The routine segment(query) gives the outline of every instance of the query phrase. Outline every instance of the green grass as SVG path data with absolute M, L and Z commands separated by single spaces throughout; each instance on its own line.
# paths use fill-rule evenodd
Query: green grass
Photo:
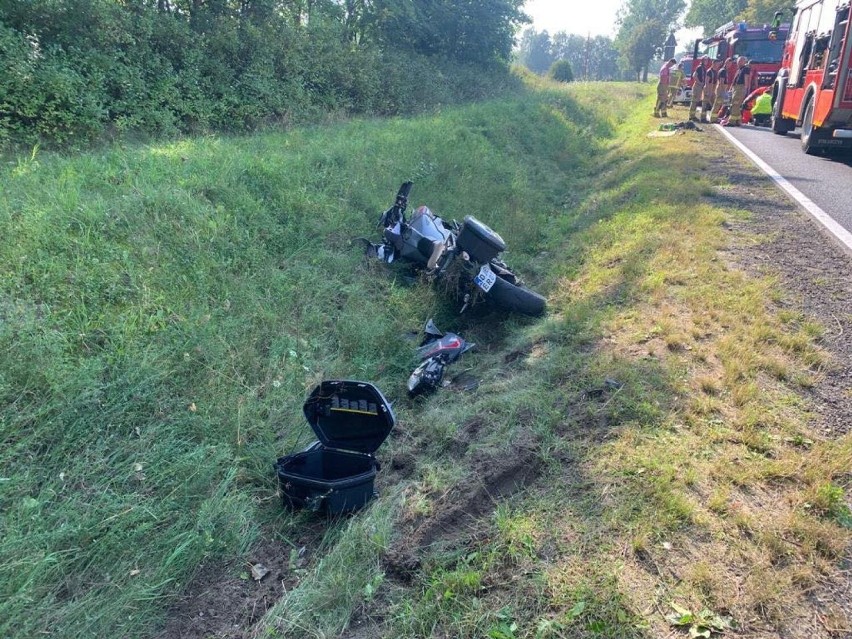
M 380 472 L 381 499 L 351 519 L 327 521 L 302 575 L 252 630 L 258 636 L 337 637 L 355 615 L 386 637 L 651 637 L 669 633 L 670 604 L 734 616 L 744 634 L 802 626 L 818 637 L 809 588 L 835 579 L 849 548 L 850 439 L 824 440 L 810 431 L 803 391 L 832 362 L 818 344 L 824 331 L 812 319 L 773 308 L 783 293 L 771 279 L 749 279 L 715 258 L 729 237 L 720 224 L 744 216 L 713 203 L 714 181 L 695 145 L 723 144 L 695 135 L 652 139 L 648 88 L 591 84 L 557 88 L 543 84 L 514 99 L 453 109 L 415 119 L 357 121 L 244 138 L 205 138 L 112 149 L 75 157 L 38 153 L 6 159 L 0 174 L 0 506 L 0 634 L 7 637 L 156 635 L 202 563 L 227 566 L 265 538 L 279 539 L 286 553 L 310 520 L 281 510 L 271 469 L 275 458 L 313 439 L 299 409 L 308 391 L 323 378 L 368 378 L 394 399 L 401 424 L 378 457 L 414 459 L 413 475 L 404 481 Z M 382 266 L 365 264 L 350 237 L 375 235 L 374 224 L 404 179 L 415 180 L 412 200 L 450 218 L 474 213 L 508 239 L 507 260 L 549 298 L 549 316 L 535 321 L 476 309 L 459 317 L 453 304 L 421 282 L 409 287 Z M 388 575 L 384 562 L 417 529 L 460 501 L 479 475 L 518 456 L 518 447 L 531 448 L 541 466 L 527 484 L 487 507 L 477 503 L 477 522 L 421 554 L 419 567 L 405 584 Z M 477 393 L 460 396 L 447 390 L 418 403 L 402 399 L 413 350 L 406 335 L 430 317 L 480 346 L 457 363 L 483 380 Z

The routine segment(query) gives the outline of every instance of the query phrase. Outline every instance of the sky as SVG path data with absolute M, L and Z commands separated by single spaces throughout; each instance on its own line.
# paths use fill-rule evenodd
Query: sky
M 533 20 L 532 27 L 539 31 L 547 30 L 551 35 L 560 31 L 575 34 L 597 36 L 595 35 L 615 36 L 618 28 L 615 22 L 617 13 L 625 0 L 527 0 L 523 9 Z M 695 29 L 677 31 L 676 36 L 679 48 L 685 48 L 687 42 L 701 35 Z

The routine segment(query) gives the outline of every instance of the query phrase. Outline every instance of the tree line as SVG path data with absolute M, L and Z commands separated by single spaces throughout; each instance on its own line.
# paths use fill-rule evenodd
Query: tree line
M 483 97 L 512 82 L 507 70 L 517 29 L 528 20 L 522 11 L 522 0 L 0 0 L 0 142 L 69 141 L 94 138 L 110 132 L 170 133 L 215 130 L 242 131 L 270 122 L 294 122 L 327 113 L 400 114 L 437 104 Z
M 647 81 L 648 73 L 652 61 L 660 61 L 664 54 L 664 45 L 669 35 L 682 27 L 701 27 L 706 37 L 728 21 L 744 21 L 756 23 L 770 23 L 776 10 L 792 7 L 790 0 L 692 0 L 686 13 L 686 0 L 625 0 L 617 17 L 618 32 L 613 40 L 605 36 L 592 37 L 559 32 L 552 36 L 546 31 L 539 32 L 531 28 L 525 30 L 521 36 L 516 54 L 518 61 L 536 73 L 545 74 L 559 61 L 569 61 L 575 79 L 594 80 L 636 80 Z M 682 51 L 690 49 L 690 43 L 680 43 Z

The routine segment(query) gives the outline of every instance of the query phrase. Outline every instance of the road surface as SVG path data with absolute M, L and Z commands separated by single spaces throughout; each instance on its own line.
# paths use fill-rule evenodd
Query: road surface
M 748 126 L 723 129 L 749 149 L 789 183 L 808 198 L 849 233 L 852 233 L 852 156 L 810 156 L 802 153 L 798 132 L 779 137 L 767 128 Z

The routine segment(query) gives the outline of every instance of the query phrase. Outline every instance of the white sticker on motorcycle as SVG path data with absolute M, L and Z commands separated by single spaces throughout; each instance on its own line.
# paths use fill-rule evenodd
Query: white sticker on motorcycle
M 474 282 L 482 291 L 487 293 L 493 286 L 497 277 L 487 264 L 482 266 L 479 272 L 474 278 Z

